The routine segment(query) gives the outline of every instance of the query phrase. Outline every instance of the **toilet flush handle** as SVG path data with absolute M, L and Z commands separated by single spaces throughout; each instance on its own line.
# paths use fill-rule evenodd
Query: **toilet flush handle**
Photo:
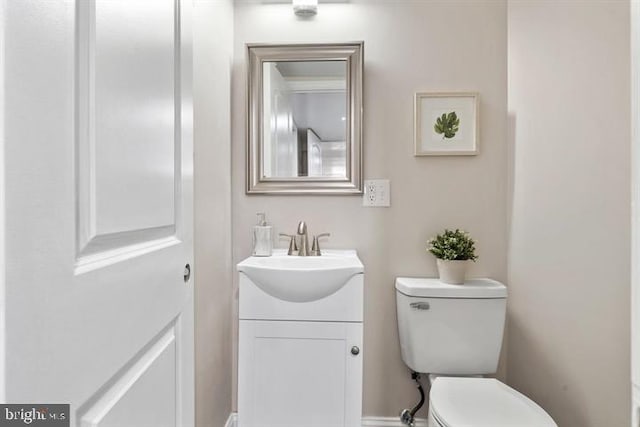
M 410 303 L 410 307 L 415 310 L 429 310 L 430 308 L 430 304 L 427 302 L 412 302 L 414 303 Z

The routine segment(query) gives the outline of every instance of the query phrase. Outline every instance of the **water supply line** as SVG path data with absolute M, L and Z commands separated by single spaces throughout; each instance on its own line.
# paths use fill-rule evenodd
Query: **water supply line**
M 425 394 L 422 386 L 420 382 L 420 374 L 416 372 L 412 372 L 411 377 L 417 384 L 417 388 L 420 394 L 420 401 L 411 409 L 405 409 L 401 411 L 400 415 L 400 419 L 402 423 L 410 427 L 415 427 L 415 415 L 420 408 L 424 405 L 425 399 Z

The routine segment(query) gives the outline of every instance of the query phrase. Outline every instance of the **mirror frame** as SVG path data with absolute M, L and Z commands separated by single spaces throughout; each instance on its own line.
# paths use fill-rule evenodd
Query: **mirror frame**
M 363 106 L 363 66 L 364 42 L 316 44 L 247 44 L 247 62 L 248 66 L 247 81 L 247 155 L 246 194 L 363 194 L 362 122 Z M 272 178 L 264 177 L 262 155 L 263 129 L 263 63 L 278 61 L 326 61 L 337 60 L 347 61 L 347 129 L 346 133 L 347 151 L 347 176 L 343 178 L 311 177 Z

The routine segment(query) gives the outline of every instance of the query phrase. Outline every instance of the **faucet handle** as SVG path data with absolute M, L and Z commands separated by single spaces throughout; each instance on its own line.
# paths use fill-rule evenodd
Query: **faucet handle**
M 298 249 L 295 235 L 291 235 L 284 233 L 279 233 L 279 236 L 282 237 L 290 238 L 288 253 L 286 253 L 290 256 L 295 254 L 293 253 L 298 251 Z
M 316 256 L 320 256 L 321 252 L 319 244 L 319 239 L 323 237 L 327 237 L 330 236 L 330 233 L 322 233 L 313 237 L 311 252 L 312 255 Z

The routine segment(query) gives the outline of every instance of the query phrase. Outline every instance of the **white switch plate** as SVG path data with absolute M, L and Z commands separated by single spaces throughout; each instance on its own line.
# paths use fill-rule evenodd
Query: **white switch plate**
M 364 185 L 363 206 L 370 207 L 376 206 L 377 207 L 390 207 L 390 181 L 386 179 L 377 179 L 375 180 L 365 180 Z

